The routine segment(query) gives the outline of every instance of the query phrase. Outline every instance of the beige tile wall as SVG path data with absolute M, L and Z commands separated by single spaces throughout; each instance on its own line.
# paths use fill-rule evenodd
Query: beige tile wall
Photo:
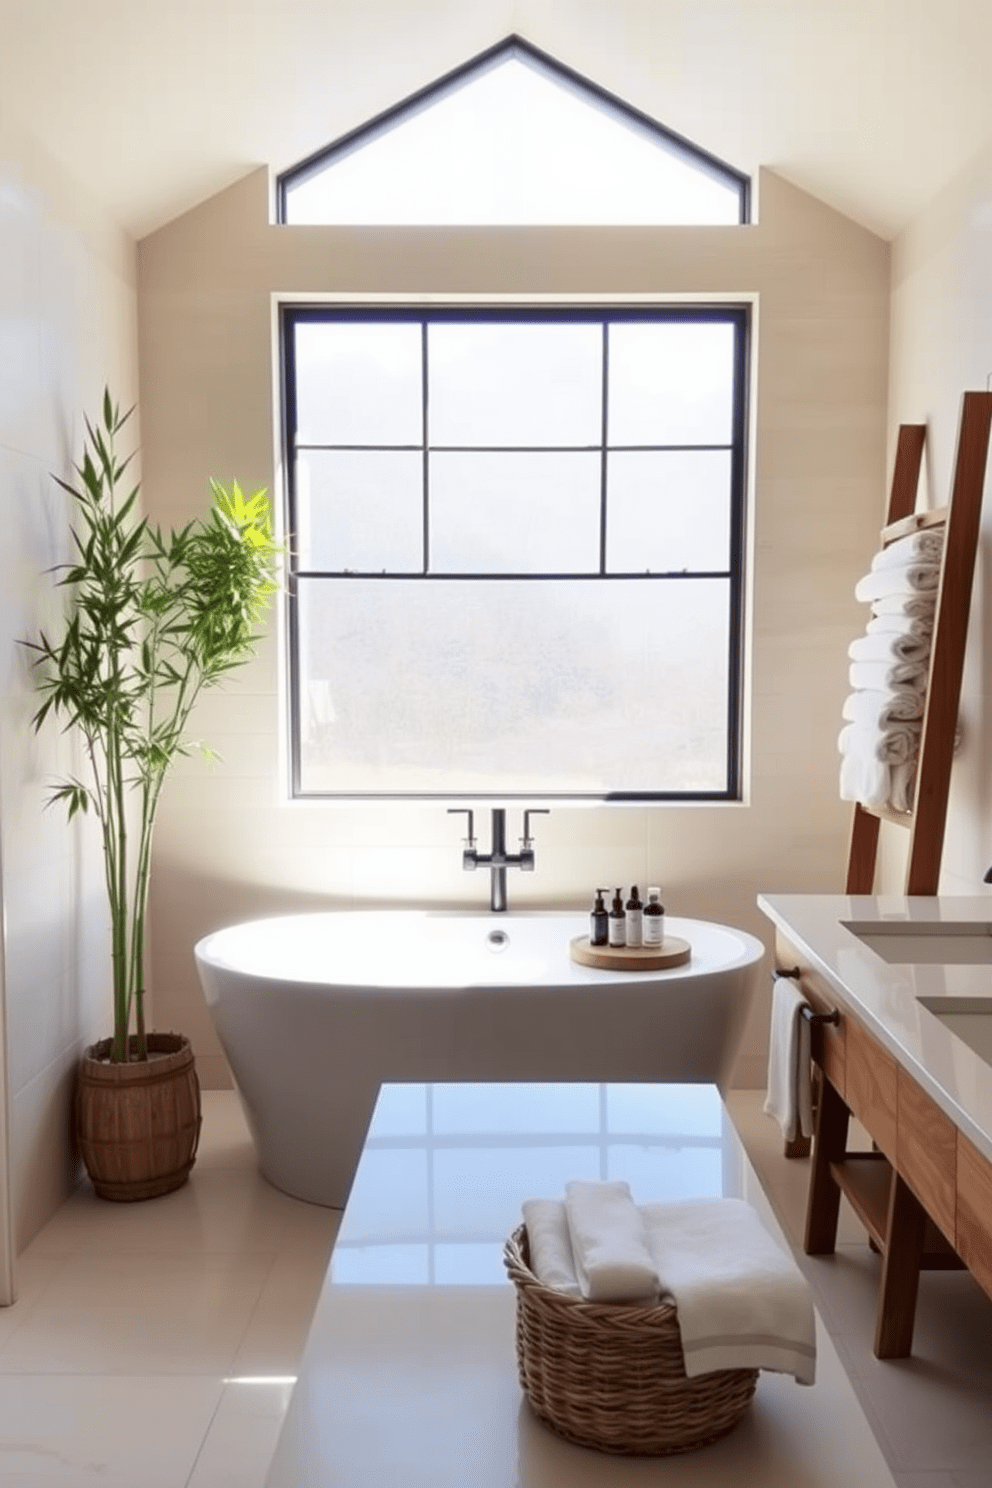
M 889 246 L 768 171 L 759 179 L 760 223 L 748 228 L 359 230 L 270 226 L 268 175 L 261 169 L 139 244 L 140 381 L 146 502 L 155 520 L 178 523 L 205 508 L 208 476 L 280 488 L 273 325 L 279 296 L 543 295 L 754 298 L 755 360 L 747 804 L 722 807 L 558 808 L 537 823 L 537 872 L 510 878 L 511 904 L 585 907 L 595 883 L 660 882 L 670 911 L 736 923 L 769 939 L 754 899 L 758 891 L 819 891 L 841 887 L 849 811 L 838 802 L 836 739 L 846 682 L 846 645 L 864 622 L 851 590 L 874 548 L 884 507 Z M 282 909 L 386 903 L 484 904 L 484 880 L 460 872 L 459 827 L 438 806 L 287 805 L 278 761 L 284 712 L 279 665 L 279 617 L 257 662 L 224 693 L 205 702 L 196 727 L 223 745 L 224 763 L 212 771 L 196 763 L 171 782 L 163 799 L 153 876 L 153 977 L 159 1024 L 191 1034 L 206 1084 L 226 1082 L 226 1070 L 197 982 L 191 948 L 199 936 L 225 923 Z M 763 1081 L 768 1008 L 763 984 L 738 1078 L 747 1085 Z
M 21 639 L 52 619 L 60 607 L 45 571 L 69 556 L 65 502 L 50 473 L 66 474 L 81 450 L 82 413 L 95 411 L 107 381 L 126 404 L 136 396 L 136 269 L 134 245 L 38 150 L 29 135 L 0 113 L 0 704 L 0 839 L 5 936 L 4 957 L 14 1225 L 22 1247 L 66 1197 L 78 1173 L 70 1147 L 68 1110 L 73 1068 L 84 1044 L 109 1031 L 109 942 L 106 936 L 101 857 L 93 833 L 66 826 L 63 814 L 45 809 L 46 791 L 54 774 L 79 767 L 78 755 L 53 727 L 34 737 L 29 720 L 37 704 Z
M 890 394 L 890 443 L 900 422 L 927 422 L 927 438 L 924 499 L 937 506 L 947 501 L 952 477 L 961 397 L 967 389 L 986 390 L 992 380 L 992 149 L 989 145 L 893 244 Z M 958 894 L 989 893 L 981 880 L 992 859 L 992 588 L 989 579 L 989 557 L 992 550 L 992 504 L 987 481 L 959 718 L 963 735 L 953 769 L 940 891 Z M 883 840 L 883 886 L 900 889 L 906 848 L 897 828 L 889 829 Z

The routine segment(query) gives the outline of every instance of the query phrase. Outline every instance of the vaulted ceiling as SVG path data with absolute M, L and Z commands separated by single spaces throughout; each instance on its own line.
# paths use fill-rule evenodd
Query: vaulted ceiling
M 514 32 L 746 173 L 766 164 L 887 238 L 895 236 L 992 137 L 992 0 L 436 0 L 0 0 L 0 117 L 23 127 L 138 238 L 262 163 L 281 170 L 360 124 Z

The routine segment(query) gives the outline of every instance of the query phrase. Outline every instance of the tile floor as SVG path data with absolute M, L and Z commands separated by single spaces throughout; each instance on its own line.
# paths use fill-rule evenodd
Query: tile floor
M 966 1272 L 928 1272 L 921 1277 L 912 1356 L 908 1360 L 881 1362 L 871 1351 L 881 1259 L 869 1251 L 860 1226 L 844 1202 L 835 1256 L 807 1257 L 801 1251 L 809 1161 L 785 1161 L 777 1126 L 762 1113 L 763 1092 L 732 1091 L 727 1104 L 752 1164 L 813 1289 L 818 1310 L 829 1331 L 898 1488 L 992 1488 L 992 1302 Z
M 204 1139 L 191 1181 L 182 1191 L 148 1205 L 112 1206 L 95 1199 L 85 1185 L 55 1216 L 19 1260 L 17 1304 L 0 1312 L 0 1483 L 5 1488 L 77 1488 L 97 1482 L 109 1488 L 262 1488 L 339 1217 L 280 1195 L 257 1176 L 251 1144 L 232 1092 L 204 1092 Z M 965 1273 L 927 1274 L 922 1281 L 914 1354 L 910 1360 L 881 1364 L 870 1353 L 878 1265 L 848 1215 L 834 1259 L 798 1257 L 899 1488 L 992 1488 L 992 1303 Z M 806 1164 L 784 1162 L 774 1124 L 762 1115 L 760 1092 L 735 1092 L 728 1103 L 751 1159 L 788 1234 L 798 1240 L 805 1198 Z

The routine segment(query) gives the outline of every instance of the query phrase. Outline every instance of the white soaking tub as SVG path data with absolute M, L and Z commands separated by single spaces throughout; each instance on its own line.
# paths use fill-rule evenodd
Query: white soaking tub
M 729 1079 L 753 995 L 764 945 L 745 931 L 703 921 L 666 918 L 666 934 L 688 940 L 692 953 L 688 964 L 662 971 L 614 972 L 580 966 L 569 958 L 569 941 L 588 931 L 588 916 L 564 913 L 477 914 L 388 910 L 316 913 L 249 922 L 207 935 L 194 949 L 201 982 L 256 1142 L 262 1174 L 275 1186 L 308 1202 L 343 1207 L 381 1082 L 483 1081 L 716 1082 L 722 1089 Z

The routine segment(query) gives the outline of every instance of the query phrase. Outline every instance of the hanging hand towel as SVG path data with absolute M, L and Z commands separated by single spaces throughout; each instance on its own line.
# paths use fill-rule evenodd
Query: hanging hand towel
M 625 1182 L 595 1182 L 573 1181 L 566 1184 L 566 1214 L 576 1275 L 583 1296 L 590 1300 L 609 1302 L 643 1300 L 658 1296 L 658 1278 L 648 1246 L 644 1222 Z
M 865 603 L 871 603 L 892 596 L 904 596 L 912 593 L 928 591 L 937 592 L 941 567 L 937 564 L 917 564 L 873 571 L 860 579 L 855 588 L 855 599 Z
M 919 665 L 925 665 L 929 659 L 931 644 L 930 636 L 916 636 L 894 632 L 885 634 L 866 634 L 855 639 L 849 644 L 848 655 L 852 661 L 897 663 L 908 662 Z
M 856 691 L 849 695 L 843 706 L 843 719 L 849 722 L 885 729 L 893 724 L 908 722 L 922 722 L 926 696 L 917 688 L 899 688 L 890 690 L 870 689 Z
M 928 667 L 924 664 L 913 662 L 893 662 L 851 661 L 849 668 L 849 679 L 852 690 L 885 690 L 895 688 L 913 688 L 925 693 L 928 680 Z
M 943 528 L 931 528 L 919 531 L 886 545 L 873 558 L 871 568 L 873 572 L 923 563 L 939 564 L 942 559 L 944 545 Z
M 801 1012 L 806 1003 L 794 979 L 776 976 L 773 986 L 767 1088 L 764 1111 L 779 1122 L 785 1141 L 793 1141 L 798 1135 L 811 1136 L 813 1130 L 810 1067 L 810 1026 Z
M 815 1319 L 809 1286 L 793 1261 L 765 1229 L 756 1211 L 743 1200 L 719 1198 L 675 1201 L 642 1205 L 651 1251 L 663 1289 L 676 1303 L 687 1378 L 727 1369 L 755 1368 L 791 1374 L 800 1384 L 813 1385 L 815 1378 L 816 1346 Z

